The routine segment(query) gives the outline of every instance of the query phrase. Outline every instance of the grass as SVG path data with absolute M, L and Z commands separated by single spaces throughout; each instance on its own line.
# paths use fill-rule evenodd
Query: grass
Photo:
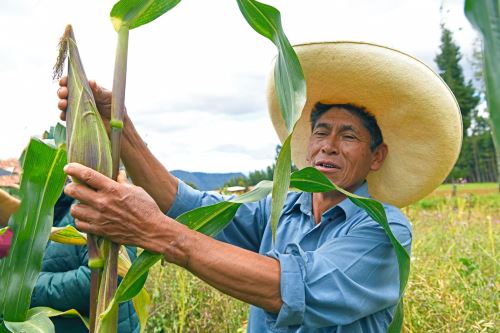
M 464 332 L 491 333 L 499 331 L 499 282 L 497 275 L 500 267 L 497 253 L 500 237 L 500 195 L 496 190 L 498 185 L 476 185 L 466 184 L 467 191 L 457 191 L 457 197 L 450 197 L 451 187 L 444 185 L 429 197 L 402 210 L 412 221 L 414 231 L 411 274 L 405 298 L 405 333 L 448 333 Z M 172 265 L 156 265 L 151 272 L 147 286 L 153 297 L 153 307 L 146 332 L 241 332 L 248 313 L 248 305 L 220 293 L 183 270 Z M 485 188 L 494 190 L 488 193 L 482 192 Z

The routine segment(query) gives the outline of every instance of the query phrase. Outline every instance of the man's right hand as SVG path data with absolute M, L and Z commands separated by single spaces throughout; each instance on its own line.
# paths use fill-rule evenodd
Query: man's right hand
M 93 93 L 97 108 L 100 114 L 109 133 L 109 123 L 111 116 L 111 110 L 112 92 L 100 86 L 93 80 L 89 80 L 89 84 Z M 60 88 L 56 91 L 59 98 L 58 104 L 58 108 L 62 111 L 60 115 L 61 120 L 66 120 L 66 111 L 68 104 L 68 90 L 67 85 L 68 77 L 64 75 L 59 81 Z

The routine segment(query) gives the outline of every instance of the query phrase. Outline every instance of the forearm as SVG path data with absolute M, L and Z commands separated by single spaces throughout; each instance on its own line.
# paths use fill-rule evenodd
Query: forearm
M 279 312 L 282 304 L 280 292 L 280 265 L 278 261 L 272 258 L 262 255 L 225 243 L 216 240 L 200 233 L 189 229 L 183 225 L 165 217 L 165 221 L 156 230 L 154 239 L 149 239 L 144 242 L 146 247 L 151 246 L 150 250 L 164 254 L 165 258 L 169 261 L 187 269 L 198 277 L 226 294 L 274 313 Z
M 178 182 L 177 178 L 170 174 L 151 152 L 137 132 L 133 124 L 126 115 L 124 122 L 124 129 L 122 141 L 121 156 L 126 168 L 127 172 L 133 180 L 134 184 L 143 188 L 151 195 L 163 212 L 166 212 L 170 207 L 175 199 L 177 191 Z

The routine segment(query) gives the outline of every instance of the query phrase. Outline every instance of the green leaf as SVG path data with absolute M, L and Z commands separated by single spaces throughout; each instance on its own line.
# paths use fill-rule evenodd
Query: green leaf
M 291 176 L 291 185 L 301 190 L 308 192 L 324 192 L 336 190 L 341 192 L 347 196 L 354 204 L 364 210 L 377 222 L 381 225 L 389 239 L 395 251 L 399 268 L 399 275 L 400 285 L 399 292 L 401 297 L 398 306 L 396 314 L 388 332 L 400 332 L 403 320 L 402 301 L 402 297 L 407 284 L 410 268 L 410 257 L 404 248 L 391 231 L 383 205 L 379 202 L 375 200 L 358 196 L 342 189 L 334 184 L 323 174 L 314 168 L 310 167 L 294 172 Z
M 277 226 L 287 194 L 290 182 L 291 160 L 291 141 L 292 135 L 289 135 L 285 141 L 281 149 L 277 159 L 273 177 L 274 183 L 272 194 L 271 219 L 272 237 L 274 243 Z
M 227 202 L 220 202 L 213 205 L 202 207 L 204 209 L 196 209 L 183 214 L 176 219 L 177 221 L 186 225 L 191 229 L 196 230 L 204 234 L 211 236 L 215 235 L 219 230 L 223 229 L 232 218 L 233 218 L 241 203 L 236 203 L 225 201 Z
M 151 300 L 150 296 L 145 288 L 142 288 L 138 294 L 132 298 L 132 302 L 138 318 L 140 325 L 140 332 L 143 333 L 145 330 L 149 312 L 149 309 L 151 304 Z
M 114 5 L 110 13 L 111 19 L 114 29 L 118 32 L 122 26 L 126 26 L 130 30 L 150 22 L 154 20 L 176 6 L 181 0 L 121 0 Z
M 4 234 L 9 229 L 8 225 L 7 227 L 1 228 L 0 229 L 0 236 Z
M 52 227 L 51 230 L 49 239 L 52 241 L 57 242 L 62 244 L 77 245 L 83 246 L 87 245 L 87 239 L 86 234 L 79 232 L 77 229 L 70 225 L 63 227 Z
M 0 312 L 6 321 L 25 321 L 31 299 L 31 295 L 40 270 L 45 249 L 49 236 L 53 221 L 54 206 L 62 191 L 66 176 L 62 169 L 66 163 L 65 151 L 61 149 L 55 149 L 36 139 L 32 139 L 28 145 L 23 166 L 23 173 L 20 188 L 21 206 L 11 218 L 10 226 L 14 232 L 10 254 L 0 262 L 0 280 L 5 287 L 0 289 Z
M 41 314 L 50 318 L 59 316 L 66 317 L 77 317 L 81 319 L 81 320 L 87 328 L 88 329 L 89 328 L 89 324 L 88 319 L 82 316 L 78 311 L 74 309 L 70 309 L 65 311 L 60 311 L 52 308 L 46 307 L 33 307 L 35 308 L 31 308 L 28 312 L 28 317 L 32 317 L 36 315 Z
M 66 144 L 66 127 L 59 123 L 58 122 L 56 126 L 54 129 L 53 135 L 55 143 L 57 147 L 62 146 Z
M 25 321 L 16 322 L 4 321 L 5 326 L 10 332 L 15 333 L 54 333 L 55 329 L 52 322 L 47 316 L 42 313 L 38 313 L 28 317 Z
M 471 23 L 482 34 L 483 44 L 484 74 L 486 86 L 488 107 L 491 122 L 493 137 L 498 156 L 500 156 L 500 60 L 500 5 L 498 0 L 465 0 L 465 10 L 466 16 Z
M 252 0 L 237 0 L 241 12 L 247 21 L 254 30 L 265 37 L 271 40 L 276 46 L 278 50 L 277 60 L 274 71 L 275 82 L 275 86 L 282 115 L 289 133 L 291 133 L 295 124 L 300 117 L 306 101 L 306 85 L 303 72 L 296 54 L 289 42 L 282 28 L 281 20 L 279 11 L 268 5 Z
M 387 333 L 399 333 L 402 331 L 404 316 L 404 307 L 403 298 L 401 297 L 397 305 L 392 322 L 391 321 L 390 325 L 387 330 Z
M 274 240 L 277 225 L 289 185 L 291 164 L 290 150 L 291 134 L 297 121 L 300 117 L 306 101 L 306 85 L 303 72 L 299 61 L 283 30 L 279 11 L 273 7 L 254 0 L 237 0 L 241 12 L 252 28 L 257 32 L 272 41 L 277 46 L 278 54 L 274 70 L 274 76 L 275 88 L 278 98 L 281 113 L 288 131 L 290 135 L 285 142 L 278 158 L 277 166 L 274 172 L 274 184 L 271 217 L 273 240 Z

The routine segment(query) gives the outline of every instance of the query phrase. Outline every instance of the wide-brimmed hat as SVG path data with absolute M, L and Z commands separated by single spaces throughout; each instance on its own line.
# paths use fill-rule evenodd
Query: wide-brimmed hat
M 0 228 L 2 225 L 2 223 L 6 224 L 10 216 L 18 209 L 20 205 L 20 201 L 5 191 L 1 189 L 0 190 Z
M 453 167 L 458 157 L 462 141 L 462 122 L 459 106 L 453 94 L 441 78 L 425 64 L 413 57 L 404 53 L 387 47 L 361 42 L 347 42 L 341 41 L 304 44 L 294 46 L 304 72 L 307 88 L 307 100 L 301 117 L 296 126 L 292 140 L 292 159 L 300 169 L 309 165 L 306 161 L 308 143 L 311 132 L 310 117 L 312 109 L 317 102 L 328 104 L 352 104 L 363 107 L 376 117 L 389 151 L 386 159 L 380 170 L 371 173 L 367 176 L 369 192 L 375 199 L 401 207 L 405 206 L 426 196 L 443 182 Z M 271 120 L 282 143 L 288 134 L 280 112 L 274 85 L 273 71 L 271 71 L 268 87 L 268 104 Z

